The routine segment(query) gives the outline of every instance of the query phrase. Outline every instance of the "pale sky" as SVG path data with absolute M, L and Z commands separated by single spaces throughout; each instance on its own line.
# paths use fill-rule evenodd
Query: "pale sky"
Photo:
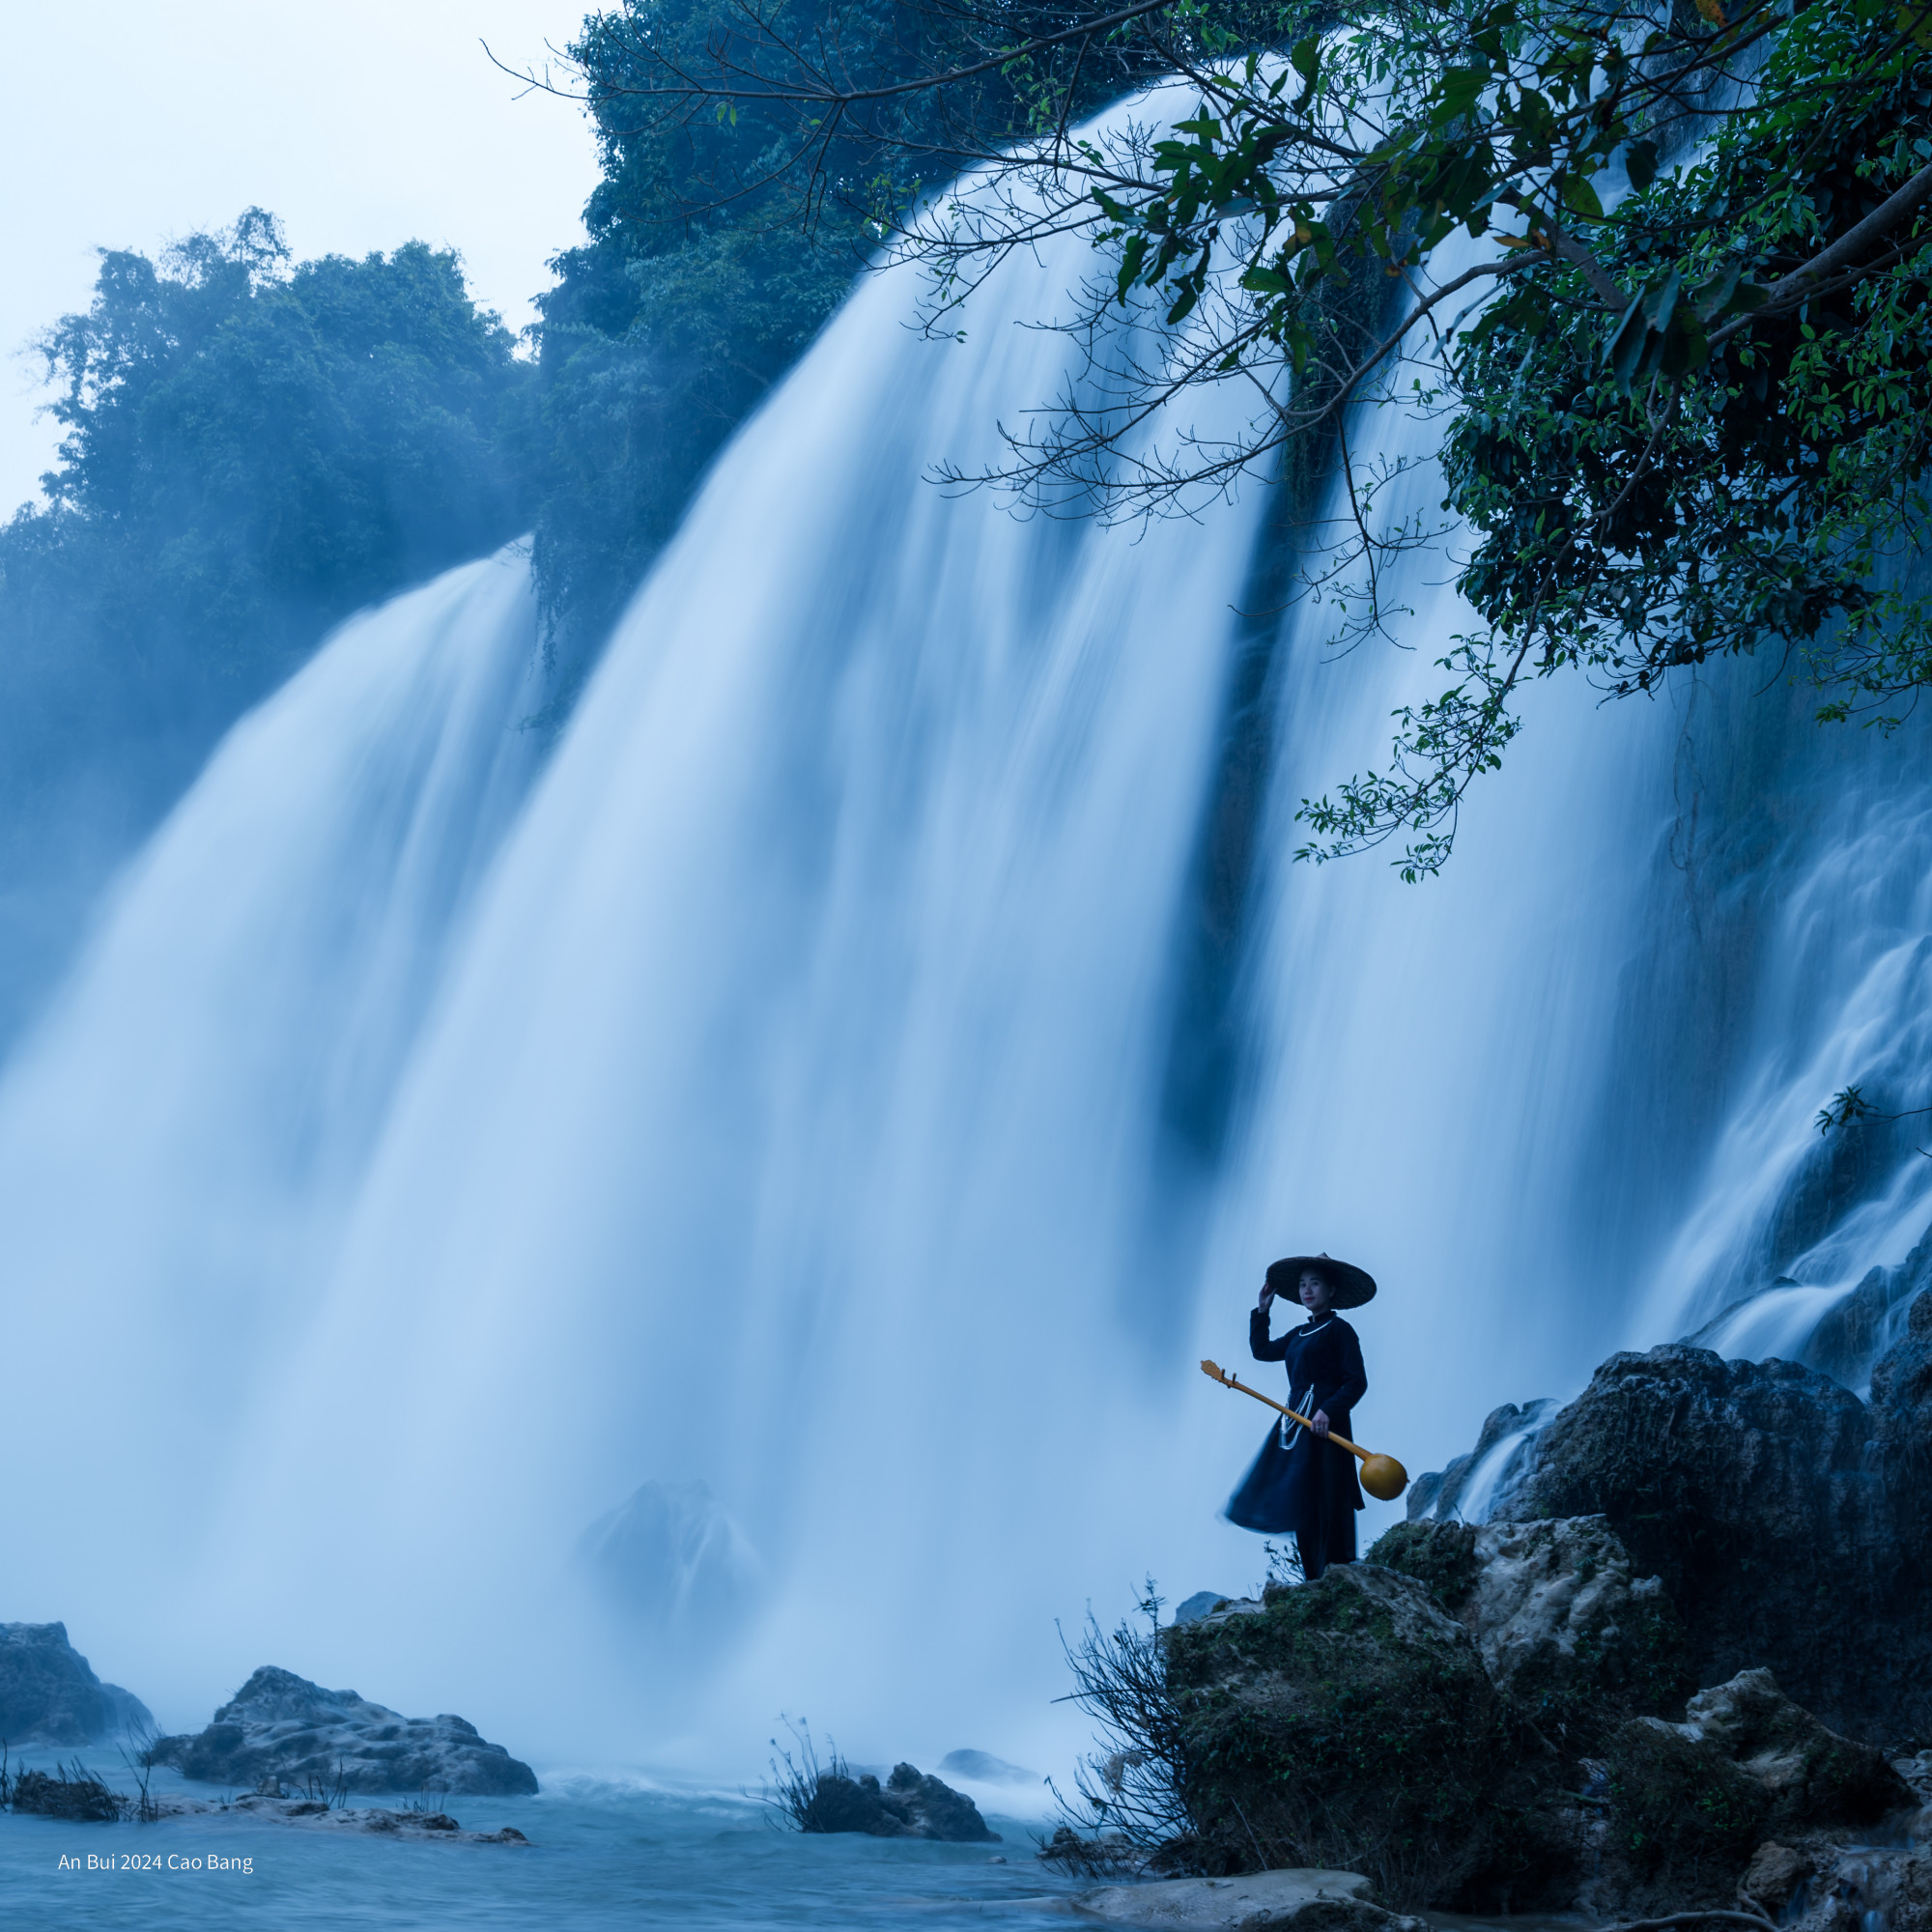
M 580 213 L 596 176 L 592 140 L 581 112 L 564 100 L 529 94 L 491 65 L 479 41 L 515 67 L 540 63 L 572 36 L 590 0 L 337 0 L 326 8 L 267 0 L 101 0 L 83 8 L 31 0 L 0 0 L 9 72 L 8 103 L 0 118 L 0 205 L 5 265 L 0 290 L 0 517 L 38 492 L 38 474 L 51 464 L 55 427 L 43 416 L 37 359 L 18 353 L 44 325 L 88 301 L 99 245 L 153 251 L 195 228 L 226 226 L 250 203 L 280 214 L 297 256 L 387 250 L 413 237 L 461 251 L 473 293 L 516 329 L 531 319 L 529 298 L 547 284 L 546 258 L 582 238 Z

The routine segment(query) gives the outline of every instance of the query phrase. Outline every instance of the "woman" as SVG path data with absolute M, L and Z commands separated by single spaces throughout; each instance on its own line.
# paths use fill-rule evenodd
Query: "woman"
M 1367 1391 L 1366 1376 L 1358 1337 L 1335 1310 L 1362 1305 L 1374 1296 L 1377 1284 L 1363 1270 L 1324 1255 L 1284 1258 L 1270 1265 L 1250 1321 L 1251 1353 L 1260 1361 L 1285 1360 L 1291 1391 L 1289 1406 L 1313 1422 L 1312 1431 L 1285 1417 L 1270 1435 L 1225 1512 L 1231 1521 L 1258 1531 L 1294 1534 L 1306 1580 L 1314 1581 L 1331 1564 L 1356 1560 L 1355 1512 L 1364 1506 L 1353 1457 L 1328 1440 L 1329 1435 L 1350 1435 L 1350 1410 Z M 1269 1310 L 1275 1297 L 1293 1291 L 1306 1313 L 1305 1322 L 1277 1341 L 1269 1338 Z

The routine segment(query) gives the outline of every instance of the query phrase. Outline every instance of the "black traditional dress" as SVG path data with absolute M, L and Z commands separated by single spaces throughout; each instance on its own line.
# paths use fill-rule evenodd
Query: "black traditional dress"
M 1227 1506 L 1226 1516 L 1237 1525 L 1268 1533 L 1292 1533 L 1296 1537 L 1306 1575 L 1311 1581 L 1329 1564 L 1356 1560 L 1355 1512 L 1364 1507 L 1353 1456 L 1285 1417 L 1270 1432 L 1256 1460 Z M 1251 1313 L 1251 1351 L 1258 1361 L 1285 1360 L 1291 1391 L 1289 1406 L 1306 1417 L 1324 1410 L 1335 1434 L 1351 1435 L 1350 1410 L 1366 1392 L 1367 1380 L 1356 1332 L 1333 1311 L 1309 1321 L 1279 1340 L 1269 1340 L 1267 1313 L 1258 1308 Z

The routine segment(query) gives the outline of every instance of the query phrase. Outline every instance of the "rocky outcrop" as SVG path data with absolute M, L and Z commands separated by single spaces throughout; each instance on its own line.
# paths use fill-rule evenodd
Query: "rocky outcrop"
M 1530 1472 L 1495 1514 L 1509 1521 L 1602 1515 L 1642 1573 L 1658 1576 L 1682 1623 L 1692 1680 L 1708 1686 L 1754 1666 L 1772 1664 L 1798 1701 L 1841 1732 L 1875 1739 L 1932 1731 L 1932 1622 L 1920 1613 L 1926 1551 L 1913 1513 L 1920 1506 L 1886 1471 L 1924 1455 L 1928 1421 L 1915 1342 L 1932 1321 L 1920 1297 L 1907 1337 L 1874 1375 L 1874 1408 L 1820 1374 L 1784 1362 L 1728 1362 L 1708 1350 L 1676 1345 L 1611 1357 L 1536 1441 Z
M 1629 1553 L 1602 1517 L 1477 1526 L 1455 1522 L 1411 1521 L 1394 1526 L 1370 1550 L 1368 1560 L 1418 1577 L 1473 1636 L 1490 1679 L 1510 1705 L 1552 1747 L 1576 1756 L 1591 1749 L 1616 1725 L 1635 1715 L 1678 1715 L 1689 1688 L 1683 1631 L 1658 1578 L 1634 1577 Z
M 1909 1549 L 1917 1555 L 1919 1577 L 1932 1568 L 1932 1293 L 1921 1293 L 1910 1306 L 1902 1338 L 1876 1363 L 1870 1388 L 1875 1441 L 1882 1477 Z
M 1387 1912 L 1366 1898 L 1367 1883 L 1357 1872 L 1316 1869 L 1278 1869 L 1232 1878 L 1195 1878 L 1104 1888 L 1080 1896 L 1081 1911 L 1113 1924 L 1183 1932 L 1427 1932 L 1427 1920 Z
M 1546 1397 L 1521 1406 L 1505 1403 L 1487 1417 L 1472 1450 L 1452 1460 L 1443 1470 L 1416 1476 L 1407 1492 L 1406 1511 L 1410 1521 L 1431 1516 L 1445 1521 L 1457 1518 L 1476 1478 L 1491 1492 L 1509 1478 L 1528 1447 L 1531 1436 L 1556 1404 Z
M 1803 1834 L 1821 1841 L 1833 1833 L 1854 1838 L 1871 1835 L 1917 1806 L 1913 1791 L 1878 1750 L 1832 1732 L 1782 1693 L 1769 1671 L 1758 1668 L 1690 1698 L 1681 1725 L 1647 1717 L 1634 1719 L 1612 1734 L 1599 1771 L 1607 1804 L 1593 1907 L 1629 1914 L 1727 1904 L 1756 1867 L 1760 1885 L 1771 1883 L 1758 1856 L 1763 1844 Z
M 145 1705 L 130 1692 L 98 1679 L 85 1658 L 71 1648 L 64 1623 L 0 1623 L 0 1735 L 15 1745 L 23 1743 L 74 1746 L 98 1743 L 152 1727 L 153 1720 Z
M 1824 1376 L 1788 1362 L 1738 1363 L 1684 1344 L 1610 1358 L 1577 1400 L 1526 1435 L 1532 1411 L 1499 1409 L 1458 1469 L 1461 1500 L 1492 1493 L 1496 1471 L 1521 1449 L 1526 1466 L 1487 1522 L 1417 1516 L 1384 1534 L 1361 1564 L 1176 1625 L 1161 1634 L 1178 1736 L 1172 1768 L 1196 1835 L 1169 1849 L 1213 1874 L 1279 1863 L 1354 1868 L 1387 1904 L 1477 1912 L 1573 1909 L 1609 1918 L 1731 1904 L 1740 1889 L 1814 1932 L 1888 1914 L 1890 1932 L 1926 1932 L 1922 1857 L 1900 1842 L 1932 1822 L 1932 1753 L 1899 1748 L 1932 1734 L 1932 1293 L 1887 1316 L 1891 1345 L 1874 1368 L 1869 1405 Z
M 1552 1743 L 1569 1752 L 1585 1752 L 1607 1728 L 1630 1716 L 1662 1714 L 1678 1708 L 1690 1686 L 1683 1629 L 1658 1577 L 1634 1576 L 1631 1556 L 1603 1518 L 1573 1518 L 1530 1523 L 1485 1524 L 1475 1538 L 1477 1578 L 1463 1611 L 1491 1677 L 1504 1696 Z
M 1915 1792 L 1878 1748 L 1833 1733 L 1781 1691 L 1771 1670 L 1759 1668 L 1701 1691 L 1688 1701 L 1683 1732 L 1739 1764 L 1766 1793 L 1766 1825 L 1772 1833 L 1868 1828 L 1918 1804 Z
M 1496 1796 L 1498 1767 L 1511 1759 L 1507 1716 L 1470 1634 L 1435 1601 L 1425 1583 L 1378 1565 L 1333 1568 L 1315 1584 L 1268 1588 L 1262 1605 L 1220 1611 L 1164 1634 L 1168 1690 L 1186 1733 L 1182 1794 L 1201 1839 L 1194 1856 L 1208 1872 L 1236 1872 L 1261 1864 L 1365 1871 L 1383 1899 L 1404 1906 L 1453 1895 L 1488 1855 L 1481 1824 Z
M 820 1773 L 810 1802 L 797 1817 L 801 1830 L 815 1833 L 857 1833 L 884 1837 L 906 1837 L 955 1842 L 999 1842 L 998 1834 L 990 1832 L 973 1802 L 936 1777 L 903 1762 L 896 1766 L 884 1785 L 875 1775 L 853 1776 L 840 1770 Z
M 282 1668 L 259 1668 L 200 1734 L 165 1737 L 154 1747 L 154 1760 L 176 1767 L 189 1779 L 252 1788 L 266 1779 L 332 1785 L 341 1779 L 354 1792 L 422 1792 L 496 1796 L 536 1793 L 535 1774 L 457 1716 L 411 1720 L 350 1690 L 327 1690 Z
M 1743 1889 L 1776 1916 L 1786 1932 L 1853 1932 L 1853 1928 L 1883 1926 L 1886 1932 L 1932 1932 L 1932 1856 L 1902 1848 L 1847 1847 L 1804 1842 L 1796 1848 L 1768 1842 L 1753 1861 Z

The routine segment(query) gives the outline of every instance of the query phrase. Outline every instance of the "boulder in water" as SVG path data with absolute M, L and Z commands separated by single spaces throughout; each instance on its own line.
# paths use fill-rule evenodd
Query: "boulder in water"
M 884 1837 L 909 1837 L 956 1842 L 998 1842 L 971 1800 L 929 1774 L 923 1775 L 909 1763 L 899 1763 L 883 1785 L 875 1775 L 848 1776 L 841 1770 L 820 1773 L 811 1799 L 797 1818 L 802 1831 L 813 1833 L 857 1833 Z
M 579 1540 L 575 1560 L 611 1611 L 683 1651 L 705 1653 L 727 1645 L 756 1606 L 762 1571 L 752 1545 L 702 1481 L 642 1483 L 623 1503 L 593 1521 Z
M 155 1747 L 155 1762 L 172 1765 L 192 1780 L 253 1787 L 266 1780 L 336 1782 L 340 1777 L 353 1792 L 410 1791 L 493 1796 L 534 1794 L 539 1786 L 532 1771 L 458 1716 L 411 1720 L 350 1690 L 328 1690 L 276 1666 L 259 1668 L 200 1734 L 165 1737 Z
M 86 1659 L 71 1647 L 64 1624 L 0 1623 L 0 1735 L 11 1742 L 74 1746 L 102 1742 L 127 1733 L 152 1728 L 153 1719 L 145 1705 L 130 1692 L 98 1679 Z

